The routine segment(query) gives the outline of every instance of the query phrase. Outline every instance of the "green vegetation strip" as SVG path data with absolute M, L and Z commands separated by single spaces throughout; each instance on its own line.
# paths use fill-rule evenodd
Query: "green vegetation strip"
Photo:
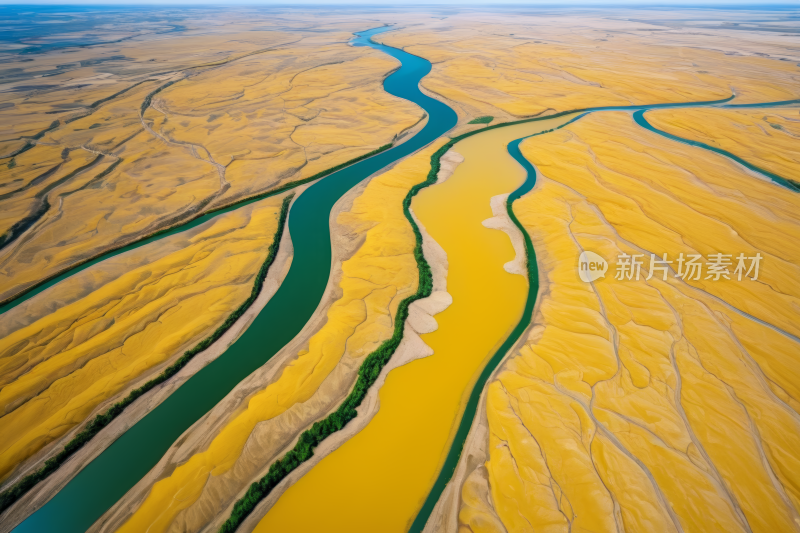
M 63 195 L 66 196 L 70 195 L 78 191 L 87 189 L 93 187 L 95 183 L 99 182 L 115 170 L 117 166 L 123 162 L 123 158 L 119 158 L 115 161 L 104 170 L 95 176 L 93 178 L 77 189 L 68 192 Z
M 143 119 L 144 114 L 148 107 L 150 107 L 153 97 L 160 92 L 181 80 L 182 79 L 170 81 L 158 87 L 148 94 L 146 96 L 141 105 L 140 109 L 140 113 Z
M 476 118 L 469 122 L 467 123 L 470 124 L 487 124 L 491 122 L 495 118 L 492 116 L 482 116 Z
M 114 99 L 142 84 L 149 81 L 155 81 L 150 79 L 145 79 L 119 91 L 107 97 L 98 100 L 90 104 L 89 108 L 93 110 L 97 108 L 104 103 Z
M 507 147 L 509 154 L 526 170 L 526 178 L 522 185 L 510 194 L 506 201 L 506 210 L 509 217 L 522 234 L 524 238 L 528 284 L 528 292 L 522 316 L 512 331 L 484 366 L 473 387 L 464 409 L 452 444 L 437 478 L 409 530 L 410 533 L 421 533 L 442 494 L 455 472 L 479 405 L 480 397 L 491 375 L 512 349 L 527 329 L 531 322 L 539 288 L 539 280 L 538 265 L 531 237 L 517 217 L 512 208 L 514 202 L 532 190 L 536 180 L 536 171 L 532 164 L 522 155 L 518 145 L 528 137 L 545 134 L 554 131 L 550 129 L 536 134 L 524 137 L 511 142 Z M 554 129 L 560 129 L 588 114 L 583 113 Z
M 258 272 L 250 295 L 214 332 L 188 351 L 175 362 L 155 378 L 129 393 L 122 401 L 116 403 L 103 413 L 98 415 L 80 432 L 66 444 L 63 450 L 53 457 L 47 460 L 42 468 L 24 477 L 8 489 L 0 494 L 0 513 L 10 506 L 38 483 L 46 478 L 118 416 L 134 401 L 158 385 L 165 382 L 176 374 L 199 353 L 207 348 L 221 337 L 244 313 L 253 303 L 260 293 L 269 270 L 275 259 L 282 237 L 290 204 L 294 194 L 290 194 L 284 199 L 279 216 L 278 226 L 273 241 L 270 245 L 266 259 Z

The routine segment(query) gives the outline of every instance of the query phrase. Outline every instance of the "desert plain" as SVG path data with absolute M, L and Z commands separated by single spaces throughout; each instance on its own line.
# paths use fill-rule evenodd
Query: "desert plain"
M 13 31 L 0 41 L 0 302 L 0 531 L 34 531 L 51 523 L 66 531 L 420 531 L 432 532 L 603 531 L 800 531 L 800 13 L 795 9 L 474 8 L 196 8 L 0 10 Z M 194 416 L 169 415 L 218 373 L 220 383 Z M 138 472 L 122 480 L 92 465 L 120 462 L 118 447 L 127 445 Z M 147 437 L 154 415 L 175 423 L 164 446 Z M 581 259 L 587 251 L 606 262 L 606 271 L 588 280 Z M 80 482 L 114 496 L 78 498 Z M 370 41 L 355 34 L 375 29 Z

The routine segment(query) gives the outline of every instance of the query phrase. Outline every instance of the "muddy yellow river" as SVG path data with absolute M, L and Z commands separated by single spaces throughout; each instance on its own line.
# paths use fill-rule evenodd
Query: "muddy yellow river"
M 393 370 L 380 392 L 380 411 L 366 428 L 325 459 L 285 493 L 256 527 L 258 533 L 280 531 L 373 532 L 405 531 L 420 508 L 440 468 L 461 413 L 461 407 L 480 369 L 519 321 L 525 302 L 528 281 L 522 276 L 507 273 L 502 267 L 515 256 L 509 237 L 501 231 L 484 228 L 481 222 L 492 217 L 490 198 L 513 191 L 524 181 L 525 173 L 505 149 L 511 140 L 562 125 L 573 117 L 571 116 L 496 129 L 465 139 L 453 148 L 466 158 L 446 182 L 422 190 L 411 206 L 431 236 L 446 250 L 449 264 L 447 287 L 454 304 L 436 317 L 440 329 L 421 337 L 436 353 Z

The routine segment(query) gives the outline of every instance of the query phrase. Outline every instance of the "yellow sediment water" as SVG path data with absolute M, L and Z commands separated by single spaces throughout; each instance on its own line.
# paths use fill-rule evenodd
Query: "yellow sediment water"
M 380 393 L 380 411 L 364 430 L 322 461 L 280 498 L 255 529 L 259 532 L 279 531 L 374 532 L 405 531 L 421 506 L 441 466 L 464 401 L 479 370 L 519 320 L 526 300 L 527 282 L 524 277 L 504 272 L 503 265 L 515 257 L 509 238 L 499 231 L 485 228 L 481 222 L 492 217 L 490 198 L 513 191 L 524 181 L 524 170 L 507 154 L 506 145 L 516 138 L 556 127 L 572 117 L 564 117 L 493 130 L 469 138 L 457 144 L 454 149 L 466 158 L 446 182 L 423 190 L 411 206 L 429 233 L 447 251 L 449 267 L 447 289 L 453 297 L 453 305 L 436 317 L 440 329 L 421 338 L 435 350 L 433 356 L 404 365 L 390 373 Z

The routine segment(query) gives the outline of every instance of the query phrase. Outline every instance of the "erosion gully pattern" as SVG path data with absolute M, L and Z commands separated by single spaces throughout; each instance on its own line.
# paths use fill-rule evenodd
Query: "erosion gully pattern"
M 489 385 L 487 404 L 491 457 L 486 467 L 495 511 L 509 530 L 525 517 L 537 525 L 548 519 L 555 529 L 614 530 L 615 516 L 610 510 L 619 504 L 626 529 L 655 530 L 794 531 L 791 502 L 796 506 L 796 460 L 788 450 L 797 449 L 796 402 L 796 344 L 779 330 L 796 334 L 797 283 L 797 194 L 751 175 L 729 160 L 641 129 L 627 113 L 596 114 L 559 132 L 522 144 L 523 153 L 542 172 L 535 192 L 516 209 L 530 231 L 553 290 L 544 294 L 536 331 Z M 765 257 L 758 283 L 732 280 L 681 282 L 671 275 L 633 284 L 610 276 L 592 287 L 574 278 L 574 258 L 582 248 L 613 258 L 618 250 L 668 253 L 671 259 L 688 248 L 703 253 L 758 250 Z M 465 485 L 460 518 L 487 517 L 476 501 L 478 472 Z M 552 479 L 552 490 L 528 483 L 540 475 Z M 519 446 L 527 427 L 538 443 Z M 564 370 L 585 372 L 583 379 L 572 381 Z M 523 475 L 514 476 L 510 460 L 516 460 Z M 513 515 L 513 501 L 523 504 L 519 515 Z M 579 416 L 586 433 L 574 432 Z
M 386 145 L 373 152 L 356 158 L 336 167 L 274 189 L 254 196 L 219 209 L 213 209 L 204 214 L 185 223 L 153 234 L 145 238 L 105 253 L 74 266 L 59 274 L 21 291 L 0 306 L 0 314 L 4 313 L 60 282 L 107 259 L 141 247 L 169 236 L 189 230 L 201 225 L 219 216 L 267 198 L 274 196 L 329 175 L 336 171 L 388 149 L 391 145 Z
M 726 150 L 712 146 L 702 142 L 683 138 L 658 129 L 648 122 L 644 115 L 646 110 L 640 110 L 633 114 L 634 120 L 642 127 L 669 139 L 696 147 L 711 151 L 729 158 L 733 160 L 752 171 L 757 172 L 765 176 L 780 185 L 796 192 L 800 192 L 800 184 L 770 171 L 755 165 L 736 155 Z M 767 107 L 771 104 L 763 104 L 756 107 Z M 736 108 L 746 108 L 749 106 L 741 105 Z M 779 105 L 784 102 L 777 102 L 770 105 Z
M 128 382 L 126 373 L 143 359 L 151 365 L 166 362 L 175 351 L 164 338 L 139 330 L 144 342 L 130 342 L 130 336 L 121 347 L 118 342 L 133 325 L 151 323 L 159 330 L 169 332 L 185 331 L 193 346 L 157 376 L 153 376 L 94 418 L 36 472 L 26 475 L 0 494 L 0 510 L 4 510 L 31 488 L 54 472 L 138 398 L 173 377 L 187 364 L 228 332 L 259 296 L 276 257 L 293 193 L 260 201 L 194 230 L 160 241 L 159 245 L 114 258 L 103 264 L 104 280 L 86 280 L 93 274 L 82 275 L 47 292 L 48 300 L 60 301 L 64 293 L 84 283 L 96 283 L 90 310 L 69 308 L 69 319 L 61 321 L 77 328 L 88 313 L 90 321 L 100 315 L 111 327 L 94 337 L 101 355 L 73 370 L 68 366 L 81 359 L 91 347 L 59 344 L 58 362 L 70 372 L 37 395 L 36 400 L 26 402 L 4 416 L 0 438 L 4 447 L 0 469 L 5 474 L 31 454 L 31 449 L 58 431 L 66 432 L 89 416 L 101 400 L 114 396 Z M 48 335 L 54 324 L 31 324 L 4 337 L 1 345 L 5 348 L 34 333 L 35 340 L 5 360 L 16 363 L 17 380 L 2 388 L 5 401 L 22 396 L 51 376 L 31 364 L 31 351 L 46 343 L 59 342 Z M 194 276 L 188 280 L 162 273 L 178 271 L 190 261 Z M 239 273 L 236 285 L 226 285 L 224 276 L 233 272 Z M 151 276 L 159 280 L 155 286 L 141 281 Z M 172 313 L 160 312 L 171 307 L 178 310 Z M 141 305 L 142 298 L 150 300 L 150 305 Z M 209 323 L 217 326 L 213 331 L 208 328 Z M 202 256 L 210 247 L 214 251 Z
M 146 472 L 180 434 L 223 397 L 235 384 L 267 360 L 299 331 L 316 307 L 327 282 L 331 251 L 328 233 L 328 215 L 334 202 L 355 184 L 394 161 L 419 149 L 443 134 L 455 124 L 456 114 L 445 105 L 422 94 L 418 88 L 418 81 L 430 71 L 430 62 L 369 40 L 370 36 L 389 28 L 381 28 L 359 34 L 354 44 L 371 46 L 399 59 L 403 66 L 386 80 L 385 87 L 388 92 L 419 104 L 428 112 L 428 123 L 422 131 L 405 143 L 339 171 L 309 188 L 296 202 L 290 214 L 289 225 L 295 248 L 295 254 L 291 269 L 282 286 L 245 334 L 219 358 L 193 377 L 168 399 L 127 432 L 85 469 L 45 506 L 18 527 L 17 531 L 38 531 L 42 530 L 83 531 Z M 511 143 L 507 150 L 529 173 L 525 183 L 510 196 L 507 203 L 508 215 L 524 234 L 528 266 L 529 291 L 522 319 L 482 371 L 472 392 L 444 467 L 434 487 L 412 527 L 412 531 L 420 531 L 455 468 L 476 410 L 480 394 L 488 378 L 529 325 L 538 287 L 538 273 L 531 239 L 512 211 L 513 202 L 532 189 L 535 183 L 535 170 L 518 149 L 523 137 Z M 757 168 L 729 153 L 672 136 L 650 127 L 642 117 L 647 109 L 711 105 L 727 102 L 733 97 L 719 101 L 645 106 L 603 107 L 569 112 L 582 112 L 573 121 L 591 112 L 620 110 L 635 111 L 636 122 L 656 133 L 725 155 L 789 188 L 792 184 Z M 270 331 L 269 339 L 263 338 L 263 331 Z M 170 233 L 187 229 L 183 225 Z M 446 149 L 463 136 L 448 143 Z
M 400 138 L 410 137 L 425 113 L 415 104 L 384 92 L 383 79 L 397 66 L 394 59 L 376 50 L 346 46 L 352 34 L 336 26 L 338 21 L 290 21 L 263 13 L 212 10 L 199 15 L 215 20 L 211 25 L 197 20 L 205 36 L 147 34 L 134 45 L 99 44 L 84 48 L 36 53 L 27 59 L 21 50 L 3 56 L 2 82 L 16 87 L 5 92 L 0 112 L 8 132 L 0 142 L 1 195 L 0 234 L 19 234 L 15 242 L 0 250 L 0 303 L 86 259 L 138 240 L 164 228 L 182 225 L 200 214 L 322 172 Z M 122 9 L 113 16 L 105 8 L 82 13 L 94 21 L 105 20 L 107 33 L 124 34 L 150 16 L 138 9 Z M 42 217 L 23 233 L 10 229 L 31 215 Z M 47 35 L 52 24 L 42 23 L 38 29 Z M 94 168 L 80 168 L 100 156 Z M 69 55 L 70 62 L 59 61 L 63 54 Z M 228 97 L 238 95 L 233 108 Z M 86 81 L 75 85 L 76 76 Z M 59 26 L 60 32 L 74 25 Z
M 402 530 L 405 520 L 403 508 L 408 500 L 415 500 L 414 481 L 419 475 L 400 475 L 396 464 L 403 464 L 407 469 L 429 463 L 428 456 L 432 448 L 437 455 L 440 449 L 431 433 L 427 433 L 413 442 L 396 433 L 393 426 L 405 427 L 401 415 L 396 415 L 387 422 L 383 408 L 391 409 L 391 394 L 402 394 L 423 383 L 424 377 L 417 374 L 417 379 L 409 379 L 410 368 L 396 370 L 391 385 L 387 384 L 381 394 L 381 411 L 366 430 L 358 434 L 341 449 L 317 467 L 287 493 L 259 524 L 259 530 L 281 530 L 294 526 L 302 530 L 312 530 L 329 527 L 333 530 L 341 530 L 349 526 L 356 530 L 368 530 L 370 521 L 372 526 L 394 530 Z M 467 413 L 460 426 L 456 442 L 448 457 L 449 466 L 454 468 L 459 456 L 462 444 L 470 425 L 482 388 L 479 383 L 472 391 Z M 533 168 L 519 153 L 519 139 L 508 147 L 515 159 L 528 171 L 528 181 L 511 198 L 512 202 L 527 193 L 533 187 L 535 174 Z M 502 360 L 507 348 L 513 343 L 513 338 L 505 338 L 505 346 L 495 353 L 489 368 L 477 368 L 477 372 L 481 372 L 481 383 L 491 374 L 498 361 Z M 403 495 L 393 497 L 388 505 L 381 498 L 373 499 L 363 489 L 361 484 L 380 494 L 402 487 Z M 552 125 L 531 127 L 527 131 L 540 131 L 546 128 L 559 128 L 572 123 L 591 112 L 591 111 L 561 117 L 566 124 L 560 126 Z M 451 147 L 460 153 L 474 154 L 475 148 L 454 144 L 466 137 L 479 134 L 486 130 L 455 138 L 445 148 Z M 302 514 L 302 510 L 308 501 L 314 501 L 319 514 L 312 516 Z M 537 290 L 535 284 L 531 284 L 531 296 L 528 300 L 529 314 L 532 309 Z M 501 125 L 505 131 L 521 133 L 523 125 Z M 517 325 L 516 335 L 530 324 L 530 314 Z M 605 107 L 605 111 L 635 111 L 639 107 Z M 452 473 L 444 469 L 437 488 L 442 488 Z M 338 484 L 343 494 L 330 494 L 325 488 Z M 411 406 L 419 403 L 419 397 L 428 397 L 428 391 L 415 394 Z M 418 458 L 420 463 L 410 466 L 404 462 L 406 456 Z M 428 517 L 421 515 L 415 524 L 416 529 L 423 527 Z M 428 409 L 437 413 L 442 409 L 433 401 Z M 433 416 L 429 411 L 419 423 L 428 423 Z M 435 494 L 428 499 L 428 506 L 434 505 L 439 496 Z M 347 480 L 339 482 L 344 476 L 352 476 L 357 482 L 353 485 Z M 431 368 L 421 361 L 410 365 L 418 368 Z M 454 309 L 463 302 L 454 292 Z M 422 221 L 437 240 L 437 236 L 423 216 Z M 443 331 L 445 320 L 443 315 L 437 318 Z M 693 107 L 691 103 L 665 107 Z M 376 474 L 372 472 L 387 473 L 396 472 L 397 476 Z M 398 380 L 405 385 L 398 393 Z M 437 353 L 436 358 L 446 357 L 445 353 Z M 434 158 L 432 165 L 435 169 L 439 162 Z M 433 468 L 424 467 L 424 472 L 432 472 Z M 450 420 L 439 423 L 448 427 Z M 389 407 L 385 407 L 384 402 L 388 397 Z M 696 106 L 709 105 L 700 101 Z M 449 381 L 443 389 L 453 385 Z M 386 520 L 390 514 L 395 519 Z M 528 268 L 536 268 L 533 262 Z M 380 425 L 382 430 L 372 428 Z M 532 257 L 532 248 L 527 253 Z M 392 425 L 392 430 L 387 429 L 387 425 Z M 538 120 L 557 120 L 548 118 Z M 430 387 L 422 385 L 423 390 Z M 382 423 L 377 422 L 382 417 Z
M 530 325 L 533 310 L 539 288 L 539 278 L 535 252 L 529 235 L 514 213 L 512 203 L 531 191 L 536 183 L 536 169 L 521 153 L 519 146 L 525 139 L 550 132 L 546 131 L 518 139 L 508 144 L 508 151 L 527 173 L 526 181 L 508 197 L 506 206 L 511 219 L 524 235 L 526 249 L 529 287 L 528 295 L 523 316 L 519 323 L 482 370 L 471 392 L 452 445 L 447 454 L 444 465 L 433 487 L 411 527 L 410 532 L 422 532 L 436 504 L 454 473 L 460 459 L 462 450 L 475 416 L 481 394 L 489 378 Z M 754 166 L 726 151 L 668 134 L 650 126 L 642 116 L 649 109 L 659 109 L 704 107 L 722 104 L 731 101 L 732 97 L 717 101 L 641 106 L 606 106 L 558 114 L 578 113 L 577 115 L 556 129 L 561 129 L 592 113 L 604 111 L 632 111 L 637 124 L 670 139 L 713 151 L 737 162 L 770 178 L 776 183 L 795 191 L 799 190 L 791 182 L 777 175 Z M 795 102 L 794 101 L 736 106 L 741 108 L 758 107 L 767 107 Z M 492 127 L 505 127 L 512 124 L 499 124 Z M 546 117 L 533 120 L 542 120 L 553 117 Z M 461 137 L 472 135 L 480 132 L 474 132 Z
M 332 174 L 309 188 L 295 202 L 290 212 L 288 224 L 294 247 L 294 255 L 290 270 L 281 287 L 247 330 L 225 353 L 192 377 L 166 400 L 130 429 L 84 469 L 48 503 L 17 527 L 15 531 L 84 531 L 151 468 L 182 433 L 220 400 L 241 380 L 263 364 L 300 331 L 317 306 L 328 280 L 331 258 L 329 227 L 329 212 L 338 198 L 364 179 L 397 160 L 427 145 L 456 124 L 456 113 L 446 105 L 423 94 L 419 89 L 418 81 L 430 71 L 431 65 L 427 60 L 369 41 L 372 35 L 390 29 L 385 27 L 361 33 L 353 42 L 356 46 L 372 46 L 398 59 L 402 66 L 385 80 L 384 87 L 391 94 L 415 102 L 427 112 L 429 118 L 424 128 L 408 141 Z

